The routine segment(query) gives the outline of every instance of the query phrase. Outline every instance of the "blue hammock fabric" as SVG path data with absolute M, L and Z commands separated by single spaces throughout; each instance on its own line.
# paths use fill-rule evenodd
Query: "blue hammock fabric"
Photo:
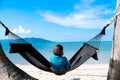
M 39 52 L 32 46 L 33 45 L 29 43 L 15 34 L 10 31 L 3 23 L 2 25 L 6 30 L 5 35 L 11 37 L 10 44 L 10 53 L 18 53 L 29 62 L 33 65 L 40 69 L 46 71 L 55 73 L 50 69 L 51 65 L 50 67 L 50 62 Z M 91 57 L 96 60 L 98 60 L 97 54 L 99 49 L 100 43 L 103 35 L 105 35 L 105 29 L 106 29 L 108 25 L 106 25 L 101 31 L 101 32 L 91 39 L 85 43 L 83 45 L 74 55 L 69 61 L 71 66 L 71 68 L 67 71 L 63 73 L 56 73 L 54 74 L 61 75 L 67 72 L 75 69 L 85 62 Z

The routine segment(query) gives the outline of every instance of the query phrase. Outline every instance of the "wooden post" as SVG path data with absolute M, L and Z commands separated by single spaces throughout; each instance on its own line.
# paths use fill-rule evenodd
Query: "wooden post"
M 108 74 L 107 79 L 108 80 L 120 80 L 120 15 L 116 17 L 116 22 L 114 28 L 113 42 L 112 51 L 111 57 L 110 61 Z M 116 12 L 116 16 L 118 14 L 120 14 L 120 7 L 119 3 L 120 5 L 120 0 L 117 0 Z
M 34 78 L 29 75 L 17 67 L 11 62 L 10 61 L 5 54 L 2 48 L 1 43 L 0 46 L 0 80 L 38 80 Z

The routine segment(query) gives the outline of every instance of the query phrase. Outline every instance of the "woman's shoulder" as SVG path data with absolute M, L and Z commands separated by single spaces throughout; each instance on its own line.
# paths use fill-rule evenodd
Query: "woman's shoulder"
M 50 60 L 54 59 L 55 57 L 53 54 L 50 58 Z
M 49 58 L 57 58 L 68 59 L 64 56 L 56 56 L 54 55 Z
M 64 58 L 68 58 L 66 56 L 62 56 Z
M 67 57 L 63 56 L 63 59 L 67 60 Z
M 57 56 L 53 55 L 49 58 L 57 58 L 55 57 Z

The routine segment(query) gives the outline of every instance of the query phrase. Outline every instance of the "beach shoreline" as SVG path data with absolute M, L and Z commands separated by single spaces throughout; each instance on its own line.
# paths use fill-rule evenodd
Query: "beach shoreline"
M 69 72 L 64 75 L 60 76 L 55 75 L 55 74 L 43 71 L 37 68 L 30 64 L 25 64 L 27 65 L 23 64 L 25 65 L 20 64 L 16 64 L 17 68 L 18 67 L 24 71 L 28 74 L 40 80 L 106 80 L 107 78 L 108 71 L 109 65 L 110 64 L 84 64 L 79 67 L 76 69 Z

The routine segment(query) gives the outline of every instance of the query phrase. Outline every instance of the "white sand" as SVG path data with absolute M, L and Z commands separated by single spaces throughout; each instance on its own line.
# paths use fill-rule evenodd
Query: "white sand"
M 66 75 L 59 76 L 55 75 L 55 74 L 43 71 L 31 65 L 16 65 L 30 75 L 38 79 L 43 80 L 106 80 L 107 78 L 108 69 L 109 65 L 107 64 L 84 64 L 82 65 L 78 68 L 65 74 Z

